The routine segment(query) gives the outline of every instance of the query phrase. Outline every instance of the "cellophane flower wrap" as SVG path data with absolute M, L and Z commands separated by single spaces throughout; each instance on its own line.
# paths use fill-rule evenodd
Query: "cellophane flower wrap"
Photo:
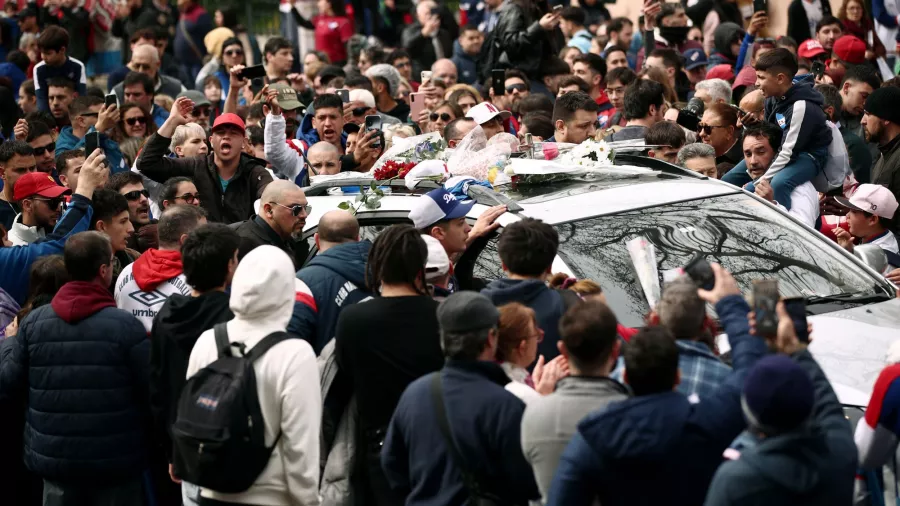
M 405 138 L 394 138 L 392 146 L 386 150 L 376 162 L 369 174 L 377 180 L 385 180 L 397 177 L 402 177 L 420 162 L 428 160 L 445 160 L 448 154 L 446 151 L 447 145 L 436 131 L 426 134 Z
M 517 142 L 512 134 L 502 133 L 496 135 L 488 141 L 484 132 L 480 126 L 476 126 L 473 130 L 462 139 L 448 159 L 447 164 L 450 173 L 455 176 L 468 176 L 480 181 L 487 181 L 492 168 L 503 167 L 507 162 Z

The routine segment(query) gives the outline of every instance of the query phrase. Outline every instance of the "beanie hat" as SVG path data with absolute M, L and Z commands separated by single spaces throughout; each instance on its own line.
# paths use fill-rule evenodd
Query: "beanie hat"
M 791 431 L 801 426 L 811 415 L 815 397 L 813 384 L 808 374 L 792 359 L 783 355 L 770 355 L 759 360 L 749 373 L 745 381 L 741 401 L 743 412 L 750 428 L 758 430 L 770 436 Z
M 892 86 L 877 88 L 866 100 L 865 105 L 865 112 L 884 120 L 890 121 L 900 125 L 900 88 Z
M 389 64 L 377 64 L 370 67 L 365 73 L 366 77 L 373 78 L 377 77 L 385 80 L 388 85 L 388 92 L 392 98 L 396 96 L 399 91 L 401 76 L 396 68 Z

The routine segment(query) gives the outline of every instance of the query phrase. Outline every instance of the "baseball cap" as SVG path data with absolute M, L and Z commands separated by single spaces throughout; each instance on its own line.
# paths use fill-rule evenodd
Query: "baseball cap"
M 375 108 L 376 106 L 375 98 L 371 92 L 365 89 L 354 89 L 349 91 L 349 102 L 361 102 L 367 107 L 371 108 Z
M 707 73 L 706 76 L 706 80 L 713 79 L 722 79 L 726 81 L 731 82 L 735 77 L 735 75 L 732 66 L 728 64 L 721 64 L 713 66 Z
M 426 270 L 425 277 L 426 281 L 431 281 L 443 277 L 449 272 L 450 266 L 450 262 L 445 249 L 438 239 L 429 235 L 421 235 L 426 244 L 428 249 L 428 254 L 426 264 Z
M 48 198 L 56 198 L 63 195 L 72 193 L 70 189 L 59 185 L 56 182 L 48 173 L 38 172 L 27 173 L 20 177 L 16 182 L 14 186 L 14 200 L 19 201 L 35 195 Z
M 685 70 L 692 70 L 699 67 L 708 65 L 708 60 L 706 55 L 702 48 L 692 48 L 684 51 L 685 65 Z
M 883 186 L 875 184 L 861 184 L 849 199 L 842 197 L 834 197 L 838 204 L 848 209 L 864 212 L 888 219 L 892 219 L 898 208 L 898 202 L 890 190 Z
M 801 58 L 811 59 L 822 54 L 826 53 L 826 51 L 822 45 L 815 39 L 809 39 L 802 42 L 798 49 L 798 56 Z
M 835 41 L 832 54 L 842 61 L 854 65 L 862 64 L 865 60 L 866 43 L 857 37 L 852 35 L 844 35 Z
M 216 119 L 213 125 L 212 131 L 214 131 L 221 126 L 227 125 L 231 125 L 237 127 L 243 131 L 245 131 L 245 125 L 242 119 L 237 115 L 233 113 L 226 113 L 216 118 Z
M 187 90 L 178 94 L 176 98 L 186 97 L 193 102 L 195 107 L 198 106 L 210 106 L 211 104 L 209 100 L 206 97 L 204 93 L 196 90 Z
M 467 203 L 461 203 L 454 195 L 442 187 L 429 192 L 416 201 L 408 216 L 413 222 L 414 227 L 421 230 L 440 221 L 454 219 L 466 216 L 469 211 L 474 205 L 474 201 Z
M 277 91 L 278 104 L 282 109 L 290 111 L 303 107 L 303 105 L 298 99 L 296 91 L 289 85 L 282 83 L 275 83 L 270 85 L 270 89 L 273 89 Z
M 489 298 L 474 291 L 461 291 L 451 295 L 441 302 L 437 310 L 437 316 L 442 332 L 459 333 L 492 328 L 498 325 L 500 313 Z
M 488 102 L 482 102 L 470 108 L 465 117 L 472 119 L 479 125 L 483 124 L 489 121 L 499 115 L 503 120 L 508 119 L 512 114 L 508 111 L 501 111 L 494 105 Z

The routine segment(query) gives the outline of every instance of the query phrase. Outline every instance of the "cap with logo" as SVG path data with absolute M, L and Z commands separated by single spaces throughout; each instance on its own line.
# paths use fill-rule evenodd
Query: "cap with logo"
M 500 314 L 493 302 L 485 296 L 473 291 L 461 291 L 451 295 L 441 302 L 437 310 L 437 316 L 442 333 L 462 333 L 493 328 L 497 326 Z
M 692 48 L 684 51 L 685 65 L 685 70 L 691 70 L 708 64 L 708 59 L 702 48 Z
M 443 188 L 438 188 L 417 199 L 409 214 L 415 228 L 421 230 L 440 221 L 454 219 L 466 216 L 470 209 L 474 206 L 474 202 L 463 203 L 457 200 L 455 196 Z
M 798 56 L 802 58 L 810 59 L 825 53 L 827 52 L 822 45 L 815 39 L 809 39 L 802 42 L 798 49 Z
M 13 199 L 19 201 L 36 195 L 47 198 L 55 198 L 72 193 L 70 189 L 59 185 L 48 173 L 38 171 L 27 173 L 20 177 L 15 183 Z
M 481 125 L 500 115 L 503 120 L 508 119 L 512 114 L 508 111 L 502 111 L 492 104 L 485 101 L 470 108 L 465 116 L 473 120 L 478 124 Z
M 882 218 L 891 219 L 893 218 L 898 208 L 898 203 L 892 192 L 884 186 L 873 184 L 861 184 L 849 199 L 842 197 L 834 197 L 838 204 L 848 209 L 872 214 Z
M 187 97 L 193 102 L 195 107 L 202 106 L 211 106 L 211 102 L 207 99 L 204 93 L 196 90 L 187 90 L 178 94 L 176 98 Z
M 303 107 L 303 105 L 298 99 L 296 91 L 289 85 L 282 83 L 276 83 L 269 86 L 273 89 L 277 91 L 278 104 L 282 109 L 290 111 Z
M 854 65 L 862 64 L 865 60 L 866 43 L 857 37 L 852 35 L 844 35 L 835 41 L 833 49 L 833 54 L 842 61 Z
M 242 131 L 245 131 L 245 125 L 242 119 L 237 115 L 233 113 L 227 113 L 217 117 L 213 125 L 213 131 L 223 126 L 230 125 L 238 128 Z
M 422 235 L 423 240 L 425 241 L 428 249 L 428 254 L 426 264 L 426 272 L 425 277 L 426 281 L 433 281 L 442 277 L 449 273 L 450 265 L 450 261 L 445 249 L 438 239 L 429 235 Z

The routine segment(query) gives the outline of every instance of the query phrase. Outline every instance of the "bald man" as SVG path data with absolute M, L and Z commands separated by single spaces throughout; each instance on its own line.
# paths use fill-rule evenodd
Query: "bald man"
M 343 308 L 371 296 L 367 290 L 365 281 L 366 261 L 371 245 L 369 240 L 359 241 L 359 225 L 355 217 L 347 211 L 335 210 L 324 214 L 320 220 L 315 238 L 318 254 L 296 275 L 299 280 L 295 305 L 288 331 L 308 341 L 318 355 L 333 337 L 338 317 Z
M 762 120 L 764 115 L 764 108 L 765 98 L 761 90 L 753 90 L 744 95 L 739 104 L 740 109 L 746 113 L 746 115 L 739 115 L 738 122 L 738 126 L 741 127 L 745 124 L 750 125 L 758 122 Z
M 437 60 L 432 66 L 431 69 L 432 70 L 434 79 L 439 79 L 445 82 L 447 88 L 458 83 L 458 71 L 456 66 L 452 60 L 445 58 Z
M 341 168 L 340 157 L 341 154 L 335 145 L 324 141 L 320 141 L 312 145 L 307 152 L 307 158 L 313 169 L 314 175 L 331 175 L 338 174 Z
M 304 192 L 293 182 L 282 180 L 275 180 L 266 186 L 259 201 L 258 214 L 249 220 L 232 225 L 241 238 L 238 254 L 239 259 L 243 258 L 248 252 L 262 245 L 272 245 L 285 251 L 293 260 L 297 269 L 304 262 L 308 252 L 307 242 L 299 239 L 310 210 Z
M 155 95 L 166 95 L 174 98 L 186 89 L 179 80 L 163 75 L 159 71 L 161 63 L 158 51 L 155 46 L 148 44 L 142 44 L 134 47 L 130 62 L 126 65 L 130 71 L 142 73 L 146 75 L 154 81 Z M 120 103 L 124 103 L 124 83 L 119 83 L 113 89 L 119 97 Z

